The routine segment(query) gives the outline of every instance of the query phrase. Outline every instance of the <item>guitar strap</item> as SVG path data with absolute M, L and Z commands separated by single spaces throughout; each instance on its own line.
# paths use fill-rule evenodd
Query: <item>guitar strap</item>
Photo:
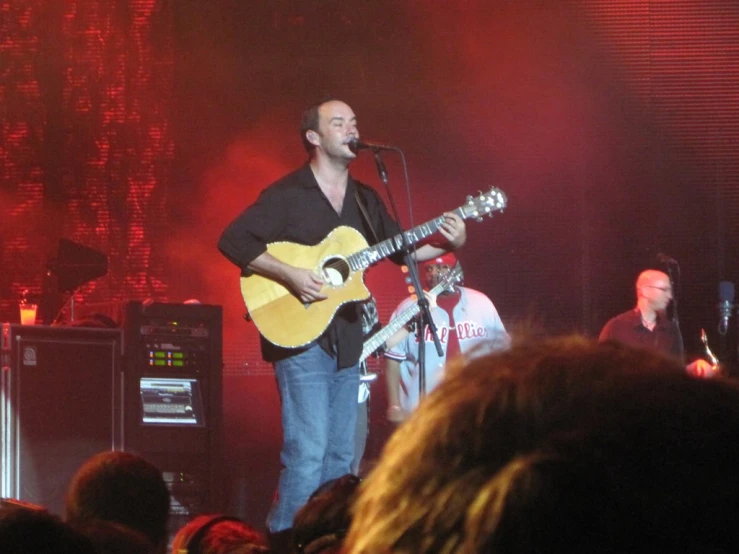
M 368 213 L 361 199 L 358 188 L 355 188 L 354 194 L 356 202 L 364 218 L 366 223 L 370 230 L 376 242 L 377 243 L 381 242 L 373 226 Z

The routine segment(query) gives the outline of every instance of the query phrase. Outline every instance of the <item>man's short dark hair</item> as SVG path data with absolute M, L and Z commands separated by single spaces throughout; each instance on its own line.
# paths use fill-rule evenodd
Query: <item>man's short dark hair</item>
M 107 451 L 95 455 L 83 464 L 73 478 L 67 493 L 66 506 L 66 519 L 74 525 L 81 525 L 88 521 L 95 519 L 119 523 L 130 527 L 140 532 L 158 547 L 167 541 L 167 529 L 170 500 L 169 492 L 159 469 L 142 457 L 132 453 L 116 451 Z
M 304 111 L 301 118 L 300 131 L 302 143 L 307 153 L 311 156 L 316 146 L 309 142 L 306 136 L 307 131 L 310 130 L 317 132 L 319 131 L 319 111 L 321 106 L 329 102 L 338 100 L 337 98 L 328 95 Z

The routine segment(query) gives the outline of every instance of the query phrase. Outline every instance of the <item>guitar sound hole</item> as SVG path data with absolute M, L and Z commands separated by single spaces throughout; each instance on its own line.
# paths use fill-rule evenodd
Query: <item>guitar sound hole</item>
M 349 264 L 343 259 L 339 258 L 330 258 L 324 262 L 322 273 L 323 277 L 327 284 L 337 287 L 343 285 L 350 276 Z

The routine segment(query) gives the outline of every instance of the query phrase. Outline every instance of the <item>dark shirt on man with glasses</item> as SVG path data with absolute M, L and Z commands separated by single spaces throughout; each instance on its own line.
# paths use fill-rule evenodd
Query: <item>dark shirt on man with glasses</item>
M 685 364 L 685 355 L 682 337 L 676 322 L 663 316 L 658 316 L 654 329 L 650 331 L 644 324 L 639 309 L 635 308 L 616 316 L 609 320 L 600 333 L 599 342 L 614 340 L 633 346 L 655 350 L 676 359 L 681 363 Z

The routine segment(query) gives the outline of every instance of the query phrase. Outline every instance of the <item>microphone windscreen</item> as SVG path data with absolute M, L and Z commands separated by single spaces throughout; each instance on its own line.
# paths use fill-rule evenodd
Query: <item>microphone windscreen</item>
M 734 303 L 735 293 L 735 286 L 733 282 L 721 281 L 719 284 L 719 301 L 722 302 L 726 301 L 730 303 Z

